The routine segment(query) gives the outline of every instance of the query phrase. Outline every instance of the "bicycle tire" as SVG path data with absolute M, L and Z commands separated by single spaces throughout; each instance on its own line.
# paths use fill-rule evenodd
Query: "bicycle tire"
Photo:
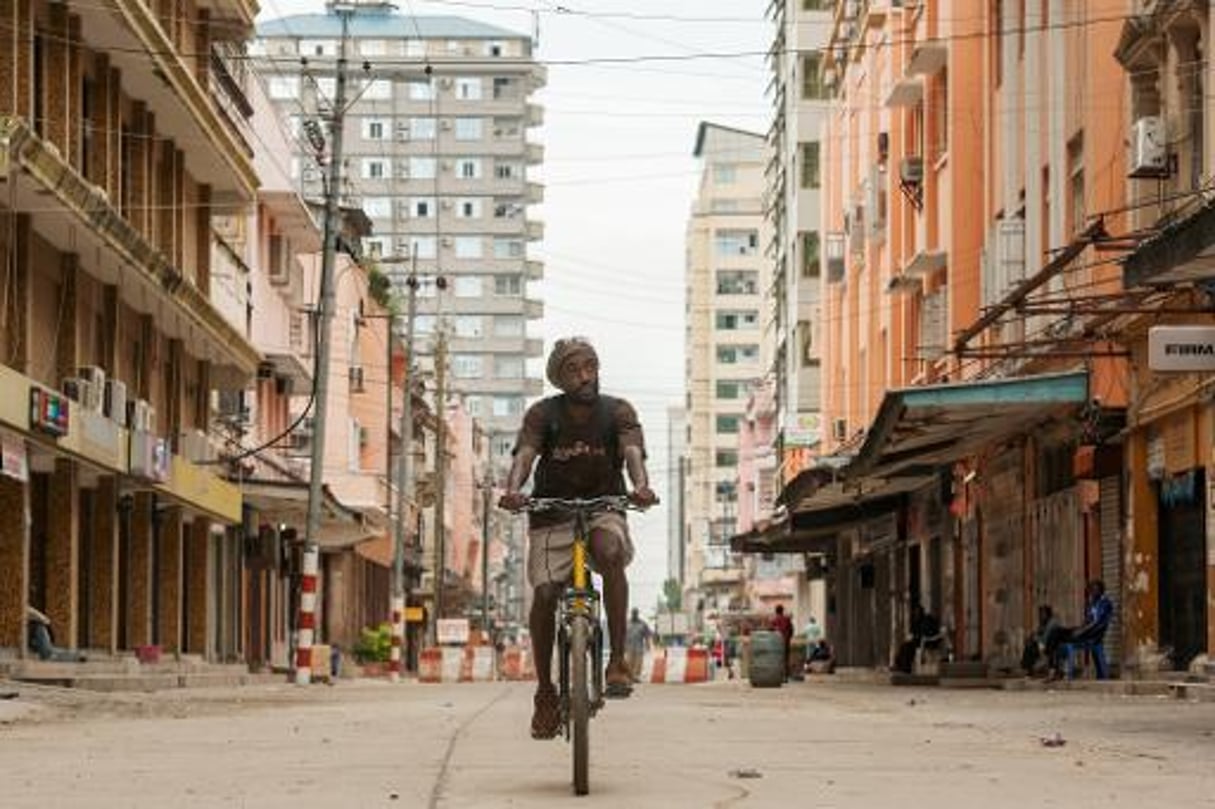
M 588 623 L 584 617 L 575 617 L 571 625 L 570 652 L 571 657 L 570 674 L 570 704 L 573 750 L 573 786 L 576 795 L 586 795 L 589 791 L 589 735 L 590 703 L 588 662 L 590 653 Z

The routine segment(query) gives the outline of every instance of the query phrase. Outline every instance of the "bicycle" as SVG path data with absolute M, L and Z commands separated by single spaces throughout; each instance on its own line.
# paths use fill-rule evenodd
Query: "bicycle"
M 601 622 L 601 597 L 592 585 L 588 544 L 590 518 L 605 511 L 642 510 L 626 496 L 618 495 L 585 499 L 533 498 L 519 510 L 533 512 L 558 512 L 574 515 L 574 530 L 572 580 L 557 606 L 557 644 L 559 664 L 558 694 L 563 735 L 573 746 L 573 786 L 576 796 L 589 793 L 589 722 L 605 704 L 605 696 L 616 696 L 604 688 L 604 640 Z

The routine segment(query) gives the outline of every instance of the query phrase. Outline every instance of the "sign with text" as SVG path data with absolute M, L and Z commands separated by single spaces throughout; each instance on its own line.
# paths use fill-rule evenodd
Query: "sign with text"
M 468 642 L 470 633 L 469 619 L 461 618 L 439 619 L 436 625 L 436 632 L 437 640 L 440 645 L 463 645 Z
M 1167 325 L 1152 327 L 1149 331 L 1149 368 L 1154 371 L 1181 372 L 1215 372 L 1215 326 L 1193 325 Z

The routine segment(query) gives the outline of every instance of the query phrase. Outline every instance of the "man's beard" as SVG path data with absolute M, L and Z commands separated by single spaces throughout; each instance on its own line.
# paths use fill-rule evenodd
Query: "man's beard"
M 567 396 L 574 401 L 587 404 L 595 402 L 599 395 L 599 384 L 597 380 L 580 387 L 566 392 Z

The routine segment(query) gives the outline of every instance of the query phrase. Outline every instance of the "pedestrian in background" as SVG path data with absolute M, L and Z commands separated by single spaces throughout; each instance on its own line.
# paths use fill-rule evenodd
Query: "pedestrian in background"
M 626 658 L 633 683 L 640 682 L 640 676 L 645 653 L 652 637 L 652 631 L 640 617 L 638 608 L 633 608 L 626 632 Z
M 775 609 L 775 613 L 770 622 L 770 629 L 781 634 L 783 645 L 785 677 L 787 680 L 790 666 L 789 662 L 791 643 L 794 630 L 792 621 L 785 613 L 783 605 L 778 604 Z

